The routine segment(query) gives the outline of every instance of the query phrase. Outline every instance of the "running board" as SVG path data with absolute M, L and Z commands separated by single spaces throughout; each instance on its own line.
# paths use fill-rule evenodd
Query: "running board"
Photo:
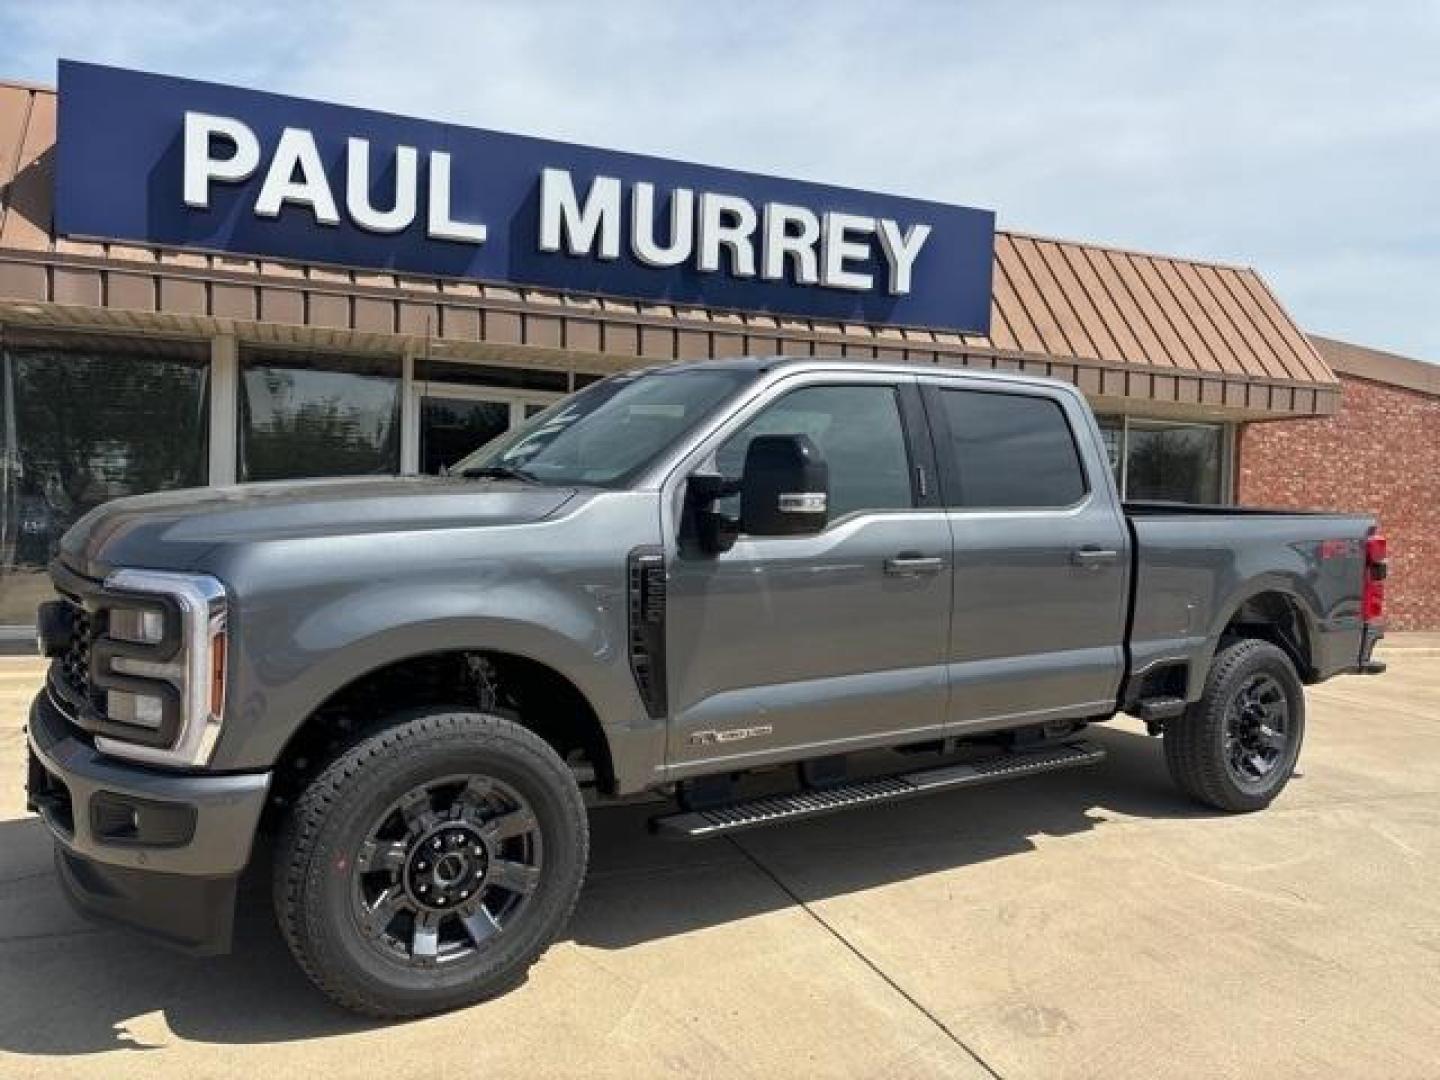
M 761 826 L 822 815 L 853 807 L 896 801 L 938 791 L 974 786 L 1098 763 L 1106 757 L 1105 749 L 1080 739 L 1047 749 L 1009 753 L 974 763 L 944 765 L 905 773 L 856 781 L 833 787 L 757 798 L 715 807 L 660 816 L 651 820 L 652 831 L 671 839 L 701 839 Z

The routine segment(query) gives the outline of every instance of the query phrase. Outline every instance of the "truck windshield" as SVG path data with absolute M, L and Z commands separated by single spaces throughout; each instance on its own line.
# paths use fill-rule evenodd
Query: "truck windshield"
M 689 431 L 756 378 L 753 370 L 709 370 L 656 372 L 608 378 L 552 405 L 517 428 L 483 446 L 449 468 L 450 474 L 512 476 L 544 483 L 622 487 Z

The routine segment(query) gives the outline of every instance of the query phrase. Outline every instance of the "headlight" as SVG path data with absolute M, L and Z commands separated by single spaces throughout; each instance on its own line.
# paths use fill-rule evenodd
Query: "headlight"
M 132 725 L 159 731 L 164 720 L 164 699 L 158 696 L 110 689 L 106 695 L 105 716 L 113 722 Z
M 91 666 L 95 688 L 104 692 L 104 719 L 96 730 L 96 747 L 106 754 L 154 764 L 197 766 L 209 762 L 223 721 L 227 646 L 225 592 L 219 581 L 208 576 L 159 571 L 119 570 L 104 581 L 105 632 L 94 641 Z
M 120 608 L 116 608 L 111 611 L 109 619 L 109 637 L 120 640 L 148 644 L 159 644 L 164 638 L 164 615 L 163 611 Z M 117 575 L 112 575 L 110 580 L 114 580 Z

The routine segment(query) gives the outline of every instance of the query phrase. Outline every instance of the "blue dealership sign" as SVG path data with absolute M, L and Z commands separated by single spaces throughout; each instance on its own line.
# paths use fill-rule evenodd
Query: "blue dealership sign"
M 56 228 L 63 235 L 170 246 L 795 316 L 985 333 L 989 324 L 994 218 L 992 212 L 439 123 L 208 83 L 62 60 L 60 64 Z

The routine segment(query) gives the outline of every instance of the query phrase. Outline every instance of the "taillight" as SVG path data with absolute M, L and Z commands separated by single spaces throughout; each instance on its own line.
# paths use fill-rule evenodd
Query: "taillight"
M 1376 529 L 1371 532 L 1365 542 L 1365 563 L 1362 596 L 1362 616 L 1365 623 L 1375 623 L 1384 618 L 1385 580 L 1388 575 L 1387 546 L 1386 538 Z

